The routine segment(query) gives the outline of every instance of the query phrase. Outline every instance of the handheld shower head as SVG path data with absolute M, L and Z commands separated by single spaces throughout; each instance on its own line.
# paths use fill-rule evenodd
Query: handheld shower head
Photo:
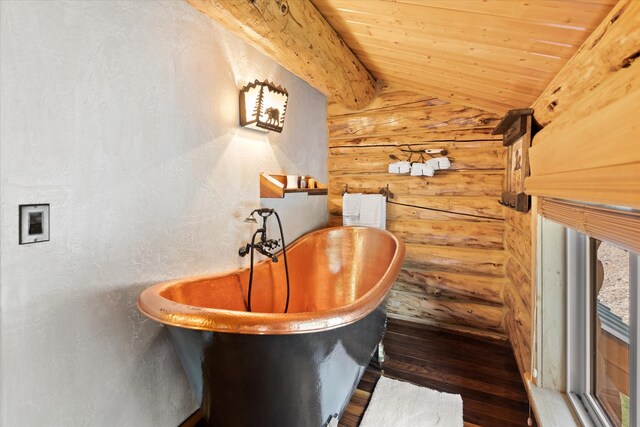
M 249 214 L 244 220 L 245 223 L 258 223 L 258 222 L 254 216 L 253 217 L 253 213 Z

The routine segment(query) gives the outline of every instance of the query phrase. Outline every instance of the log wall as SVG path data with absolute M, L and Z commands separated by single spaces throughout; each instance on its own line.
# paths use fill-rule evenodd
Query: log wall
M 510 209 L 505 209 L 505 234 L 504 238 L 507 257 L 505 268 L 507 280 L 504 291 L 504 301 L 506 308 L 505 324 L 514 352 L 515 357 L 521 372 L 531 372 L 531 356 L 533 312 L 533 290 L 532 285 L 533 281 L 532 268 L 533 264 L 532 255 L 533 246 L 532 241 L 531 212 L 523 213 Z
M 506 282 L 505 269 L 508 258 L 505 250 L 503 209 L 498 203 L 504 174 L 505 154 L 501 139 L 489 134 L 501 117 L 481 110 L 455 105 L 445 101 L 383 85 L 379 94 L 365 110 L 352 112 L 331 103 L 328 108 L 329 146 L 329 198 L 330 225 L 342 225 L 342 194 L 347 184 L 350 192 L 376 192 L 387 184 L 396 197 L 387 206 L 387 228 L 406 243 L 407 251 L 404 266 L 392 291 L 388 305 L 389 316 L 484 335 L 506 337 L 502 291 Z M 446 148 L 452 161 L 452 169 L 438 172 L 434 177 L 416 177 L 387 174 L 390 155 L 405 157 L 398 147 L 403 144 L 412 144 L 412 148 Z M 438 210 L 425 210 L 420 207 L 429 207 Z
M 621 0 L 549 85 L 533 105 L 534 117 L 545 128 L 533 138 L 534 150 L 543 141 L 556 148 L 555 153 L 562 153 L 575 139 L 565 135 L 578 135 L 585 129 L 580 120 L 598 123 L 600 135 L 594 133 L 578 138 L 580 148 L 556 157 L 546 155 L 550 160 L 560 159 L 578 170 L 590 167 L 581 155 L 591 153 L 587 158 L 598 158 L 606 166 L 632 162 L 637 156 L 633 148 L 625 150 L 616 149 L 620 144 L 629 143 L 637 148 L 637 132 L 630 132 L 633 142 L 618 136 L 620 129 L 629 129 L 635 122 L 640 81 L 637 61 L 640 43 L 640 28 L 637 24 L 640 16 L 640 2 L 633 0 Z M 531 372 L 533 302 L 532 284 L 535 280 L 532 268 L 535 264 L 535 228 L 531 222 L 532 215 L 506 210 L 505 243 L 507 253 L 506 270 L 508 281 L 505 287 L 504 299 L 507 309 L 506 326 L 521 372 Z M 594 200 L 598 202 L 617 205 L 637 206 L 638 199 L 635 183 L 637 179 L 615 173 L 621 184 L 612 189 L 603 184 L 603 178 L 584 186 L 588 195 L 614 194 L 614 199 Z M 556 180 L 551 188 L 534 191 L 531 179 L 526 180 L 527 193 L 568 198 L 577 200 L 586 199 L 573 191 L 576 184 L 565 178 Z M 591 143 L 607 147 L 605 154 L 597 155 L 587 148 Z M 622 106 L 623 115 L 606 116 L 608 110 L 613 104 Z M 615 154 L 622 152 L 629 157 L 619 162 Z M 537 170 L 532 163 L 532 176 L 544 171 Z M 588 169 L 588 175 L 595 175 L 594 169 Z M 633 177 L 639 176 L 635 167 Z M 566 134 L 561 134 L 558 129 L 564 130 Z M 568 157 L 575 160 L 568 163 Z M 535 196 L 533 210 L 535 214 Z

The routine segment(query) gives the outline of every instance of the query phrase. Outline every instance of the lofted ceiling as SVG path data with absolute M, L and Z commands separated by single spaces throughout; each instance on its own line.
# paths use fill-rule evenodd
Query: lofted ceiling
M 612 8 L 617 0 L 310 0 L 375 78 L 417 92 L 435 96 L 500 114 L 509 109 L 530 107 L 550 82 Z

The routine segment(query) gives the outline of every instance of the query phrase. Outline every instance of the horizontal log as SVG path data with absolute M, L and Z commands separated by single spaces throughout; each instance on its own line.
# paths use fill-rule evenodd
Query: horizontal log
M 408 160 L 409 158 L 405 152 L 401 151 L 401 147 L 368 147 L 366 148 L 347 148 L 331 149 L 328 161 L 328 169 L 330 174 L 386 173 L 388 172 L 388 165 L 397 159 Z M 436 148 L 444 148 L 448 151 L 447 156 L 451 162 L 450 170 L 468 170 L 505 169 L 505 151 L 502 147 L 498 148 L 487 147 L 477 148 L 470 148 L 446 147 L 444 143 Z M 425 150 L 439 144 L 425 144 L 424 146 L 411 148 Z M 421 160 L 420 156 L 413 154 L 411 158 L 413 162 Z M 430 159 L 429 155 L 423 154 L 424 161 Z M 394 155 L 396 159 L 389 157 Z
M 405 257 L 404 268 L 409 268 L 433 271 L 440 271 L 467 274 L 476 274 L 480 276 L 488 276 L 501 278 L 504 277 L 504 266 L 507 254 L 503 251 L 499 250 L 491 250 L 434 246 L 418 244 L 406 244 L 406 253 Z
M 496 332 L 494 331 L 484 330 L 473 327 L 468 327 L 460 325 L 437 322 L 427 318 L 422 318 L 403 315 L 387 311 L 387 317 L 423 325 L 432 326 L 451 331 L 482 338 L 486 338 L 494 340 L 507 341 L 508 337 L 505 331 Z
M 506 104 L 495 99 L 495 94 L 487 94 L 481 97 L 477 95 L 472 96 L 464 93 L 453 92 L 447 89 L 447 87 L 423 79 L 416 81 L 418 77 L 410 76 L 408 77 L 392 71 L 385 76 L 385 79 L 399 86 L 405 87 L 418 93 L 422 93 L 431 96 L 435 96 L 441 99 L 446 99 L 459 105 L 464 105 L 482 110 L 487 112 L 496 114 L 501 117 L 510 109 L 518 107 L 513 104 Z
M 528 270 L 525 270 L 513 257 L 509 256 L 506 261 L 505 266 L 505 273 L 508 280 L 505 289 L 505 293 L 508 292 L 517 294 L 525 307 L 530 312 L 533 306 L 532 281 Z
M 508 315 L 512 317 L 517 325 L 523 333 L 522 338 L 525 338 L 523 344 L 530 348 L 532 327 L 532 314 L 524 305 L 516 292 L 509 292 L 508 286 L 503 294 L 505 307 L 508 309 L 509 313 Z
M 348 138 L 369 135 L 392 135 L 396 133 L 421 129 L 433 129 L 445 126 L 463 127 L 467 126 L 471 127 L 497 124 L 500 118 L 496 114 L 483 111 L 476 108 L 463 107 L 456 105 L 449 104 L 434 107 L 403 110 L 397 113 L 392 111 L 376 112 L 365 112 L 342 117 L 328 118 L 329 139 Z
M 566 116 L 560 117 L 537 135 L 535 145 L 531 148 L 530 155 L 532 174 L 526 182 L 527 190 L 536 195 L 556 196 L 558 191 L 567 199 L 588 201 L 597 203 L 635 207 L 640 207 L 640 194 L 637 190 L 637 184 L 640 179 L 640 152 L 637 148 L 637 137 L 640 128 L 635 117 L 635 108 L 640 102 L 640 85 L 629 89 L 623 98 L 610 99 L 610 103 L 586 116 L 576 118 Z M 571 158 L 572 162 L 560 162 L 560 158 Z
M 439 99 L 434 97 L 416 93 L 402 88 L 398 88 L 385 82 L 379 82 L 378 87 L 378 91 L 371 103 L 359 111 L 378 111 L 401 108 L 409 106 L 414 108 L 417 107 L 424 107 L 447 104 L 448 101 Z M 357 110 L 350 109 L 336 102 L 328 102 L 327 107 L 327 116 L 331 117 L 354 114 Z
M 637 57 L 640 44 L 640 27 L 637 20 L 640 15 L 640 2 L 633 0 L 622 0 L 615 5 L 607 17 L 592 33 L 572 58 L 555 77 L 533 105 L 535 117 L 542 125 L 546 125 L 577 106 L 581 109 L 585 107 L 592 111 L 597 111 L 611 99 L 617 99 L 626 94 L 630 87 L 626 82 L 613 88 L 609 82 L 629 77 L 633 74 L 638 75 L 637 68 L 634 72 L 631 66 Z M 591 92 L 600 92 L 599 100 L 584 103 L 583 98 Z M 584 114 L 573 114 L 574 117 L 582 117 Z
M 585 116 L 566 116 L 559 118 L 536 134 L 534 145 L 529 151 L 531 171 L 531 176 L 556 174 L 571 171 L 600 168 L 609 166 L 640 162 L 640 150 L 637 149 L 640 126 L 637 121 L 635 108 L 640 104 L 640 85 L 618 99 L 614 99 L 606 106 Z
M 387 220 L 387 229 L 406 243 L 410 243 L 443 246 L 489 249 L 503 249 L 503 240 L 504 226 L 502 222 L 495 221 L 489 222 L 470 222 L 462 220 L 438 221 L 416 220 Z
M 531 350 L 527 346 L 522 331 L 518 327 L 510 313 L 507 313 L 505 320 L 505 325 L 513 350 L 516 361 L 521 374 L 524 377 L 525 372 L 531 372 Z
M 414 219 L 429 220 L 443 220 L 447 219 L 480 222 L 491 221 L 491 220 L 449 213 L 440 211 L 447 211 L 496 218 L 501 218 L 503 209 L 495 197 L 479 196 L 455 196 L 451 197 L 443 196 L 413 196 L 395 195 L 393 202 L 401 203 L 409 206 L 387 203 L 387 220 L 410 220 Z M 328 208 L 330 213 L 334 215 L 342 215 L 342 194 L 329 194 L 328 201 Z M 437 211 L 426 209 L 421 209 L 419 206 L 442 210 Z
M 501 194 L 504 175 L 501 171 L 497 172 L 479 171 L 470 172 L 448 171 L 439 171 L 435 177 L 415 177 L 390 174 L 335 176 L 330 176 L 329 183 L 329 193 L 342 195 L 347 184 L 350 192 L 377 192 L 379 188 L 389 186 L 390 191 L 399 195 L 422 196 L 455 196 L 459 195 L 468 196 L 490 196 L 497 197 Z
M 494 197 L 486 197 L 482 196 L 470 197 L 463 196 L 449 197 L 440 196 L 426 197 L 416 197 L 399 195 L 393 198 L 393 202 L 404 204 L 404 205 L 389 203 L 387 207 L 387 219 L 446 219 L 482 222 L 487 221 L 501 220 L 502 208 Z M 437 211 L 421 208 L 424 207 L 445 210 L 446 212 Z M 484 218 L 480 218 L 461 214 L 477 215 Z
M 502 322 L 504 311 L 502 307 L 498 307 L 467 302 L 461 302 L 434 300 L 426 296 L 410 293 L 391 290 L 387 306 L 389 312 L 409 317 L 428 319 L 438 323 L 453 324 L 503 333 Z
M 332 149 L 342 147 L 364 146 L 377 145 L 388 145 L 397 146 L 405 144 L 423 144 L 449 142 L 459 142 L 476 143 L 476 145 L 467 145 L 467 148 L 481 147 L 484 143 L 496 148 L 502 146 L 502 139 L 500 135 L 494 136 L 490 135 L 494 127 L 444 127 L 446 128 L 426 129 L 408 129 L 400 133 L 395 133 L 391 135 L 365 135 L 349 138 L 329 139 L 329 147 Z
M 530 271 L 531 259 L 532 254 L 531 241 L 531 236 L 519 232 L 507 224 L 505 230 L 505 246 L 507 251 L 526 271 Z
M 506 280 L 501 278 L 491 277 L 484 277 L 473 274 L 464 274 L 407 268 L 402 268 L 394 288 L 398 290 L 411 291 L 415 293 L 423 293 L 432 298 L 465 301 L 465 300 L 492 305 L 503 305 L 502 293 Z
M 637 188 L 640 181 L 640 150 L 636 149 L 640 128 L 636 116 L 637 105 L 640 105 L 640 85 L 630 90 L 624 97 L 612 101 L 607 105 L 589 115 L 576 118 L 572 116 L 559 117 L 535 137 L 535 143 L 530 152 L 531 177 L 526 180 L 525 185 L 528 193 L 539 196 L 556 196 L 559 191 L 565 199 L 586 201 L 617 206 L 640 207 L 640 193 Z M 560 159 L 572 159 L 564 162 Z
M 375 82 L 367 70 L 348 48 L 325 19 L 309 1 L 281 2 L 265 0 L 240 1 L 228 0 L 187 0 L 192 6 L 238 35 L 286 68 L 332 99 L 350 108 L 362 108 L 371 102 L 376 93 Z
M 384 136 L 379 137 L 357 138 L 350 140 L 339 140 L 340 144 L 330 145 L 329 150 L 330 156 L 350 156 L 354 154 L 372 152 L 381 152 L 387 154 L 398 154 L 395 150 L 406 149 L 408 144 L 413 149 L 445 149 L 449 154 L 461 150 L 492 150 L 500 152 L 506 151 L 501 140 L 489 140 L 487 135 L 476 130 L 473 134 L 462 131 L 453 131 L 449 132 L 439 131 L 432 132 L 428 131 L 421 134 L 399 134 L 392 137 Z M 475 136 L 481 138 L 480 140 L 463 140 L 465 133 L 471 138 Z M 411 138 L 408 142 L 404 137 Z M 459 135 L 460 139 L 456 140 Z
M 531 211 L 524 213 L 508 208 L 504 208 L 504 214 L 506 223 L 516 230 L 523 234 L 527 235 L 531 235 Z

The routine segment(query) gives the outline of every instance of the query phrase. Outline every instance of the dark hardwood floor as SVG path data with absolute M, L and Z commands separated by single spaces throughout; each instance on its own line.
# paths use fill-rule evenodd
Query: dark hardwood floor
M 528 400 L 511 348 L 507 342 L 485 339 L 423 325 L 389 318 L 388 327 L 384 340 L 387 358 L 382 371 L 371 367 L 367 369 L 339 423 L 345 427 L 358 427 L 377 381 L 382 375 L 444 392 L 461 394 L 463 401 L 463 414 L 466 427 L 478 426 L 493 427 L 526 426 L 528 415 Z M 198 412 L 183 423 L 180 427 L 205 427 Z
M 352 399 L 340 421 L 340 426 L 351 427 L 358 426 L 377 381 L 382 374 L 389 377 L 444 392 L 461 394 L 463 401 L 463 414 L 465 425 L 491 427 L 526 426 L 528 417 L 528 399 L 509 343 L 451 332 L 441 329 L 394 319 L 390 319 L 384 341 L 387 358 L 382 371 L 369 367 L 365 373 Z

